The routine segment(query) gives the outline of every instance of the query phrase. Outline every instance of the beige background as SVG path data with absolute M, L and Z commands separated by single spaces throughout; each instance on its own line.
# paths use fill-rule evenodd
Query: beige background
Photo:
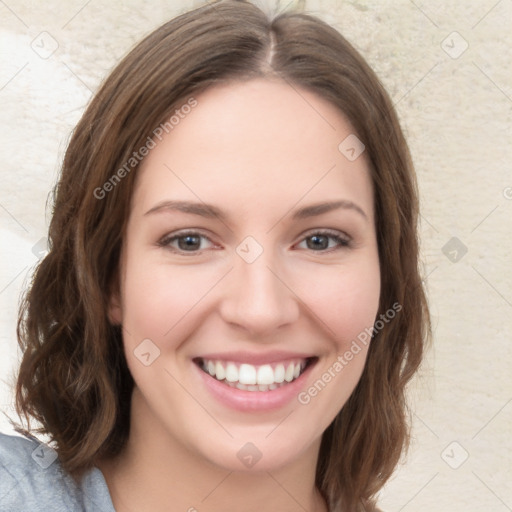
M 408 138 L 418 172 L 422 203 L 422 239 L 424 270 L 433 317 L 434 345 L 422 373 L 411 389 L 414 410 L 413 443 L 408 457 L 382 492 L 381 504 L 387 512 L 412 511 L 512 511 L 511 419 L 512 413 L 511 355 L 512 351 L 512 79 L 511 75 L 512 25 L 512 0 L 453 1 L 305 1 L 306 11 L 318 15 L 334 25 L 360 50 L 379 75 L 394 100 Z M 14 336 L 18 296 L 43 250 L 49 210 L 44 214 L 47 195 L 54 183 L 70 132 L 97 86 L 118 60 L 143 36 L 169 18 L 200 2 L 71 0 L 64 2 L 0 0 L 0 153 L 2 157 L 0 194 L 1 246 L 0 285 L 0 403 L 5 411 L 12 411 L 11 376 L 19 357 Z M 269 12 L 286 7 L 287 1 L 261 2 Z M 0 419 L 0 431 L 10 431 L 7 421 Z

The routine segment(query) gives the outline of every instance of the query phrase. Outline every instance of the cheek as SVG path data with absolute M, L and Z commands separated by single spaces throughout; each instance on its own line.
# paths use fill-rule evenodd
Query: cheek
M 314 280 L 307 282 L 301 277 L 302 285 L 300 296 L 304 298 L 307 305 L 318 319 L 318 325 L 323 326 L 325 335 L 337 344 L 337 350 L 343 350 L 364 330 L 373 326 L 378 310 L 380 294 L 380 275 L 378 259 L 374 257 L 369 259 L 365 263 L 361 261 L 357 265 L 320 268 L 316 270 Z
M 143 264 L 137 264 L 134 257 L 133 262 L 127 261 L 123 308 L 123 324 L 135 343 L 145 338 L 149 338 L 158 344 L 165 340 L 167 345 L 172 338 L 172 330 L 178 331 L 188 320 L 193 314 L 194 308 L 199 307 L 203 299 L 222 277 L 222 270 L 215 268 L 201 268 L 201 266 L 169 265 L 147 261 Z
M 371 329 L 374 325 L 378 311 L 380 294 L 380 274 L 378 258 L 372 257 L 363 264 L 344 267 L 334 271 L 330 268 L 317 272 L 314 287 L 309 289 L 307 305 L 318 319 L 315 327 L 323 327 L 325 357 L 318 368 L 315 378 L 299 393 L 298 400 L 311 417 L 318 418 L 319 423 L 317 427 L 325 429 L 348 400 L 359 380 L 363 371 L 371 337 Z

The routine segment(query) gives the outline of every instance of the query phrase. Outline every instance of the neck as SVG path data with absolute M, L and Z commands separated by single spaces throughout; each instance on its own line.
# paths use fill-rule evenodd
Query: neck
M 218 466 L 198 455 L 172 438 L 161 424 L 148 423 L 149 411 L 144 410 L 144 402 L 135 390 L 132 400 L 132 414 L 129 439 L 123 452 L 114 459 L 100 461 L 98 465 L 105 477 L 116 512 L 127 512 L 149 510 L 156 512 L 174 510 L 188 512 L 222 512 L 229 510 L 259 511 L 268 509 L 283 512 L 295 512 L 299 510 L 308 510 L 316 512 L 326 512 L 327 508 L 323 499 L 315 486 L 315 472 L 319 443 L 291 464 L 268 471 L 232 471 Z

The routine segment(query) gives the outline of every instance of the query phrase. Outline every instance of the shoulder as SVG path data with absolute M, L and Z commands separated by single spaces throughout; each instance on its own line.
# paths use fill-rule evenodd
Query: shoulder
M 82 485 L 78 485 L 63 469 L 58 459 L 56 451 L 32 437 L 22 437 L 18 435 L 8 435 L 0 433 L 0 512 L 45 511 L 63 512 L 95 510 L 109 512 L 114 510 L 109 499 L 104 507 L 99 503 L 92 503 L 91 498 L 88 494 L 93 494 L 92 499 L 96 502 L 98 498 L 94 496 L 95 487 L 99 488 L 99 494 L 104 498 L 109 495 L 99 469 L 89 473 L 83 479 Z
M 67 482 L 58 462 L 55 450 L 39 442 L 35 438 L 23 437 L 16 435 L 8 435 L 0 433 L 0 510 L 14 512 L 25 510 L 43 511 L 51 500 L 51 509 L 56 511 L 73 510 L 73 488 L 69 489 L 71 482 Z

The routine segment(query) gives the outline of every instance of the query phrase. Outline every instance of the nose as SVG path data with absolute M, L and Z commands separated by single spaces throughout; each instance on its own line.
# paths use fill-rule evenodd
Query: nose
M 236 255 L 235 265 L 228 277 L 220 307 L 220 314 L 224 321 L 245 331 L 252 336 L 270 335 L 275 330 L 291 324 L 298 319 L 300 310 L 299 299 L 295 294 L 286 274 L 265 250 L 254 262 L 248 263 Z

